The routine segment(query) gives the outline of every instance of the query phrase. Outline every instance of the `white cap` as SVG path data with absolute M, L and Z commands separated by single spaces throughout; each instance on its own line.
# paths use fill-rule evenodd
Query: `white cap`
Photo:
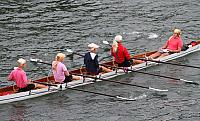
M 21 58 L 17 60 L 18 63 L 22 65 L 26 63 L 26 60 L 22 58 Z
M 123 41 L 122 40 L 122 36 L 121 35 L 117 35 L 117 37 L 116 35 L 114 41 L 119 42 Z
M 90 48 L 99 48 L 99 46 L 97 44 L 91 43 L 87 46 Z

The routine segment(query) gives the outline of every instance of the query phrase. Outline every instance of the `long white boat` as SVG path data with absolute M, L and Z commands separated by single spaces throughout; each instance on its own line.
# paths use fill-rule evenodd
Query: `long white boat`
M 17 101 L 24 100 L 37 97 L 48 94 L 57 92 L 61 90 L 65 90 L 68 88 L 72 88 L 76 87 L 93 83 L 103 80 L 97 79 L 94 82 L 94 78 L 81 78 L 81 80 L 73 81 L 66 84 L 50 84 L 48 83 L 54 80 L 54 78 L 53 76 L 49 76 L 36 80 L 33 81 L 43 83 L 47 83 L 49 84 L 46 88 L 36 89 L 29 91 L 24 92 L 20 92 L 16 91 L 19 89 L 15 86 L 17 85 L 12 86 L 8 86 L 6 87 L 0 88 L 0 104 L 8 103 Z M 179 58 L 189 54 L 200 50 L 200 40 L 198 40 L 197 43 L 197 45 L 191 47 L 184 51 L 179 52 L 181 53 L 176 53 L 166 56 L 162 58 L 159 58 L 159 61 L 164 62 Z M 126 74 L 123 69 L 116 69 L 111 72 L 102 74 L 101 77 L 103 79 L 108 79 L 113 78 L 120 75 Z M 155 62 L 148 61 L 143 63 L 134 65 L 128 68 L 129 69 L 139 70 L 152 66 L 159 64 Z M 147 52 L 142 54 L 138 54 L 131 57 L 133 58 L 143 58 L 146 56 L 148 56 L 156 52 L 157 51 L 151 51 L 153 52 Z M 82 74 L 86 73 L 86 69 L 84 68 L 78 68 L 80 69 L 75 69 L 69 72 L 72 72 L 70 73 Z M 102 64 L 109 65 L 112 67 L 113 65 L 113 61 L 109 61 Z

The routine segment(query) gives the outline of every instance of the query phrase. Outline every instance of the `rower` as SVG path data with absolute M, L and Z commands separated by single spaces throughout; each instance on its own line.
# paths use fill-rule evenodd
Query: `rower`
M 180 34 L 181 36 L 181 30 L 179 29 L 175 29 L 172 36 L 168 39 L 164 46 L 159 49 L 160 50 L 155 53 L 149 56 L 148 59 L 153 59 L 159 57 L 159 58 L 175 53 L 179 53 L 181 50 L 183 46 L 183 44 Z
M 130 55 L 127 49 L 122 45 L 122 41 L 123 39 L 121 35 L 116 35 L 118 36 L 114 36 L 116 37 L 114 38 L 111 50 L 111 54 L 114 58 L 115 61 L 119 67 L 128 67 L 132 65 L 133 63 L 138 64 L 136 63 L 141 63 L 144 61 L 138 60 L 132 60 Z
M 32 80 L 28 80 L 26 74 L 23 69 L 24 68 L 26 67 L 26 60 L 22 58 L 21 58 L 17 60 L 18 66 L 18 67 L 13 70 L 8 77 L 8 80 L 11 81 L 15 81 L 16 84 L 19 89 L 18 92 L 23 92 L 31 90 L 35 88 L 44 88 L 47 86 L 39 84 L 37 84 L 30 81 Z
M 55 79 L 55 83 L 66 83 L 70 82 L 74 80 L 80 80 L 80 77 L 78 76 L 71 75 L 68 71 L 66 67 L 63 63 L 63 62 L 65 58 L 65 54 L 61 53 L 58 53 L 55 58 L 55 61 L 52 62 L 52 67 L 54 79 Z
M 103 66 L 100 66 L 98 60 L 97 50 L 99 47 L 99 46 L 93 43 L 92 43 L 88 45 L 89 49 L 89 52 L 85 54 L 84 59 L 84 65 L 85 63 L 87 73 L 91 75 L 97 75 L 102 72 L 109 72 L 113 71 Z

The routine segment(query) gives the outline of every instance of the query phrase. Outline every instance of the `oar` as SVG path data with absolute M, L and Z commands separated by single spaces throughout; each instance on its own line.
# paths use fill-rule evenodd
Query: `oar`
M 200 69 L 200 67 L 198 66 L 189 65 L 185 64 L 179 64 L 175 63 L 165 62 L 157 60 L 152 60 L 148 59 L 138 58 L 133 57 L 132 59 L 141 60 L 145 61 L 149 61 L 153 62 L 166 64 L 179 66 L 188 67 Z
M 164 90 L 150 87 L 138 85 L 126 83 L 115 81 L 110 80 L 101 78 L 95 77 L 88 75 L 84 75 L 75 73 L 71 73 L 74 75 L 86 77 L 90 78 L 97 79 L 110 82 L 117 83 L 125 85 L 133 86 L 143 88 L 152 90 L 157 91 L 167 91 L 169 90 Z M 38 62 L 36 60 L 38 59 L 32 59 L 32 62 Z M 39 59 L 40 60 L 39 63 L 43 63 L 43 61 Z M 47 64 L 50 65 L 50 64 L 46 62 L 43 64 Z
M 101 95 L 109 97 L 116 98 L 121 100 L 134 101 L 137 99 L 135 98 L 128 98 L 115 95 L 113 95 L 102 93 L 90 91 L 84 90 L 81 89 L 68 87 L 66 86 L 67 89 L 78 91 L 90 93 L 98 95 Z M 59 85 L 49 83 L 34 81 L 32 82 L 36 83 L 41 84 L 49 86 L 56 86 L 56 87 Z
M 186 83 L 198 85 L 200 85 L 196 82 L 187 80 L 179 78 L 172 77 L 163 75 L 156 74 L 150 73 L 145 72 L 137 70 L 127 69 L 127 71 L 136 72 L 136 73 L 140 73 L 148 75 L 156 76 L 166 78 L 175 80 L 182 81 Z M 108 67 L 112 67 L 110 65 L 102 64 L 103 65 Z M 118 69 L 123 69 L 123 67 L 114 67 Z
M 53 65 L 51 63 L 45 62 L 44 61 L 40 59 L 36 59 L 30 58 L 30 62 L 41 63 L 42 64 Z
M 147 59 L 140 58 L 136 58 L 134 57 L 131 59 L 141 60 L 145 61 L 149 61 L 159 63 L 167 64 L 179 66 L 189 67 L 194 68 L 200 69 L 200 67 L 198 66 L 189 65 L 185 64 L 179 64 L 167 62 L 160 61 Z M 104 44 L 111 46 L 111 44 L 107 41 L 103 41 Z
M 71 55 L 75 54 L 81 56 L 79 57 L 83 57 L 85 56 L 81 54 L 73 51 L 74 50 L 68 49 L 65 50 L 70 53 L 71 53 Z M 103 61 L 104 59 L 109 58 L 112 56 L 110 55 L 105 57 L 104 57 L 100 59 L 99 58 L 99 62 Z
M 36 81 L 33 81 L 33 83 L 42 84 L 42 85 L 53 86 L 57 87 L 59 85 L 49 83 Z
M 85 75 L 73 73 L 73 75 L 81 76 L 94 79 L 96 80 L 97 79 L 104 81 L 115 83 L 121 84 L 124 85 L 132 86 L 137 87 L 148 89 L 150 90 L 164 92 L 169 90 L 167 90 L 159 89 L 146 86 L 144 86 L 133 84 L 126 83 L 117 81 L 110 80 L 97 77 L 96 77 L 89 75 Z
M 103 41 L 103 44 L 108 45 L 111 47 L 112 45 L 107 41 Z
M 70 49 L 66 49 L 66 51 L 72 54 L 74 54 L 78 55 L 82 57 L 84 57 L 84 55 L 78 53 L 73 51 Z
M 130 101 L 134 101 L 137 99 L 135 98 L 128 98 L 115 95 L 113 95 L 102 93 L 90 91 L 80 89 L 76 88 L 65 87 L 67 88 L 67 89 L 79 91 L 84 92 L 90 93 L 94 94 L 101 95 L 109 97 L 116 98 L 122 100 Z

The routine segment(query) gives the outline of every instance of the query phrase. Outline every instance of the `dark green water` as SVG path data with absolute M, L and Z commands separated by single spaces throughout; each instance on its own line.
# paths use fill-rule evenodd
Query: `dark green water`
M 54 59 L 55 55 L 59 52 L 67 54 L 66 49 L 70 48 L 81 53 L 86 52 L 88 43 L 94 42 L 101 46 L 99 53 L 100 58 L 108 56 L 110 52 L 106 51 L 107 46 L 102 44 L 102 40 L 112 41 L 115 35 L 121 34 L 126 38 L 124 44 L 130 50 L 136 50 L 136 53 L 143 52 L 149 50 L 154 50 L 163 45 L 175 27 L 182 29 L 182 38 L 185 43 L 200 38 L 199 30 L 200 26 L 200 2 L 197 0 L 172 0 L 170 1 L 152 0 L 71 0 L 0 0 L 0 80 L 1 87 L 12 84 L 6 81 L 8 75 L 16 64 L 16 60 L 21 57 L 28 59 L 33 58 L 38 58 L 50 62 Z M 154 87 L 169 90 L 169 92 L 161 93 L 156 93 L 148 90 L 115 84 L 106 82 L 102 82 L 82 87 L 82 89 L 116 95 L 120 95 L 126 97 L 132 96 L 147 95 L 147 97 L 131 102 L 121 101 L 107 97 L 67 90 L 62 92 L 41 97 L 29 100 L 2 105 L 0 105 L 0 121 L 96 121 L 190 121 L 200 121 L 200 93 L 199 86 L 192 85 L 161 78 L 134 73 L 124 76 L 113 79 L 124 82 Z M 159 65 L 161 66 L 152 67 L 144 71 L 195 81 L 200 83 L 200 74 L 199 70 L 190 68 L 167 65 Z M 30 79 L 36 79 L 47 75 L 50 67 L 46 65 L 34 65 L 28 61 L 27 74 Z M 198 52 L 173 61 L 191 65 L 199 65 L 200 59 L 200 53 Z M 83 59 L 75 55 L 73 61 L 68 58 L 64 61 L 69 69 L 77 67 L 83 63 Z

